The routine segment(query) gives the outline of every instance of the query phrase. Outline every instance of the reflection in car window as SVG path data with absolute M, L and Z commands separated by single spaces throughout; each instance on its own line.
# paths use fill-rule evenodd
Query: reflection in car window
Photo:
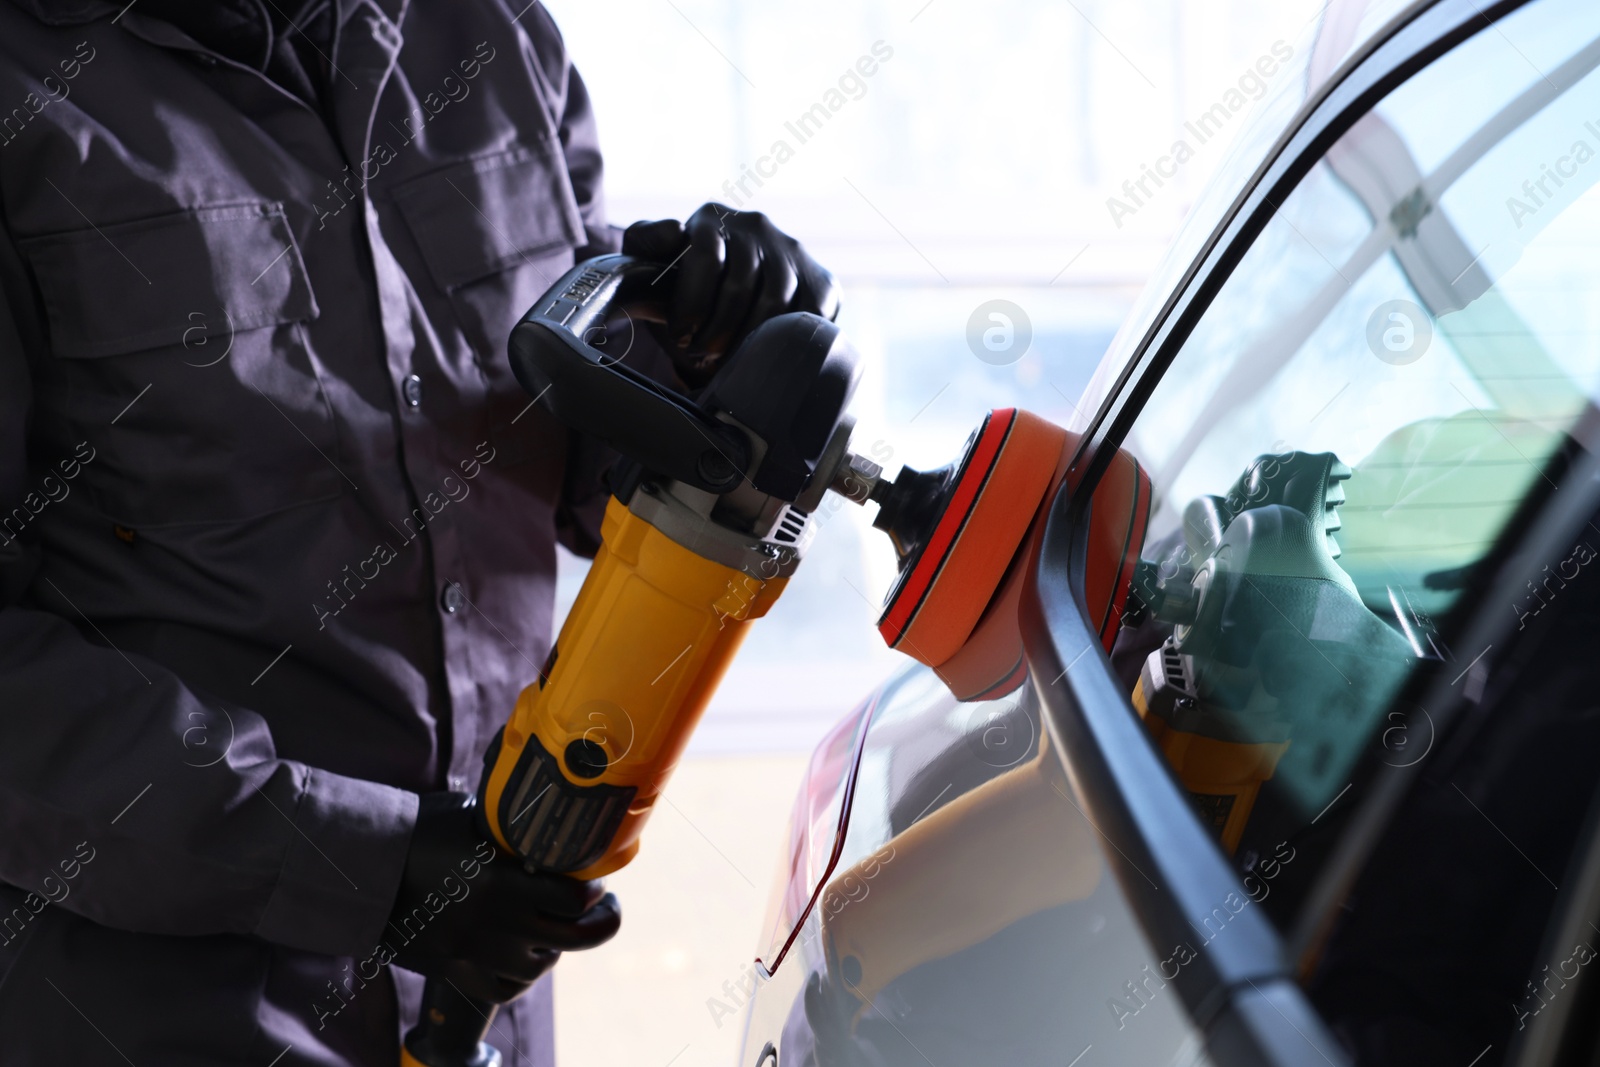
M 1586 0 L 1543 0 L 1476 34 L 1389 95 L 1329 150 L 1278 209 L 1185 342 L 1123 443 L 1153 477 L 1151 527 L 1135 570 L 1136 605 L 1119 640 L 1119 657 L 1140 665 L 1132 698 L 1205 819 L 1244 865 L 1313 824 L 1344 792 L 1362 752 L 1393 725 L 1391 705 L 1402 683 L 1423 664 L 1453 661 L 1434 621 L 1452 608 L 1524 499 L 1559 482 L 1561 456 L 1600 387 L 1600 267 L 1592 253 L 1600 235 L 1600 10 Z M 1539 609 L 1534 587 L 1516 612 Z
M 1102 1062 L 1198 1067 L 1210 1062 L 1170 980 L 1195 954 L 1193 944 L 1154 946 L 1147 940 L 1114 878 L 1107 878 L 1104 845 L 1077 800 L 1042 724 L 1037 689 L 1030 683 L 995 700 L 959 703 L 933 671 L 915 664 L 889 683 L 873 703 L 840 858 L 802 922 L 767 995 L 752 1033 L 782 1032 L 779 1061 L 824 1067 L 1068 1063 L 1091 1047 Z

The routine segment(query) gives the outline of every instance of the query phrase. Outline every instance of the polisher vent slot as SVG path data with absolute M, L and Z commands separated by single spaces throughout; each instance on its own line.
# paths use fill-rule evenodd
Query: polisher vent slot
M 1184 656 L 1169 642 L 1161 649 L 1162 661 L 1167 683 L 1171 686 L 1186 693 L 1192 693 L 1193 689 L 1185 671 Z
M 787 505 L 780 514 L 771 534 L 771 540 L 787 545 L 798 545 L 806 530 L 809 517 L 806 513 Z
M 1337 509 L 1347 501 L 1343 483 L 1352 476 L 1353 470 L 1343 463 L 1336 460 L 1331 464 L 1324 503 L 1323 528 L 1327 546 L 1332 558 L 1337 559 L 1342 555 L 1342 549 L 1334 535 L 1342 528 L 1342 520 Z

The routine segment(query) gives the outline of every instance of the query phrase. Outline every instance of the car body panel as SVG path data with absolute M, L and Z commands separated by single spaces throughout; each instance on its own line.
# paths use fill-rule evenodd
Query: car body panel
M 760 981 L 749 1013 L 743 1062 L 756 1063 L 768 1043 L 775 1044 L 781 1064 L 849 1065 L 1070 1062 L 1090 1045 L 1114 1051 L 1128 1062 L 1177 1065 L 1205 1062 L 1179 1000 L 1166 986 L 1183 965 L 1171 947 L 1156 953 L 1145 939 L 1107 869 L 1102 841 L 1079 805 L 1041 727 L 1036 689 L 1030 684 L 999 700 L 958 703 L 930 669 L 913 665 L 893 677 L 846 721 L 870 713 L 840 862 L 773 973 Z

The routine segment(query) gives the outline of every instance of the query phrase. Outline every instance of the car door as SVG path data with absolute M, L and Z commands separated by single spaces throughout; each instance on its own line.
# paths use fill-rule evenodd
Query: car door
M 747 973 L 731 978 L 714 1011 L 717 1020 L 750 999 L 740 1064 L 757 1067 L 840 1067 L 1119 1062 L 1185 1067 L 1205 1062 L 1196 1033 L 1161 975 L 1180 965 L 1148 942 L 1107 869 L 1107 846 L 1080 805 L 1041 726 L 1037 690 L 1027 684 L 993 700 L 958 701 L 931 669 L 913 665 L 890 679 L 818 746 L 799 796 L 758 961 Z
M 1024 616 L 1029 662 L 1048 729 L 1143 935 L 1184 961 L 1169 978 L 1215 1063 L 1500 1063 L 1517 1046 L 1547 970 L 1581 968 L 1572 939 L 1585 882 L 1590 738 L 1581 687 L 1550 688 L 1531 710 L 1532 679 L 1567 676 L 1529 665 L 1533 629 L 1594 639 L 1581 582 L 1594 551 L 1596 390 L 1600 385 L 1600 272 L 1592 256 L 1600 234 L 1600 9 L 1566 0 L 1419 5 L 1394 22 L 1321 91 L 1255 172 L 1175 289 L 1128 346 L 1054 510 Z M 1113 652 L 1104 656 L 1082 606 L 1093 490 L 1107 471 L 1132 457 L 1154 484 L 1148 536 L 1127 558 L 1135 593 Z M 1438 947 L 1470 924 L 1505 924 L 1496 951 L 1449 953 Z M 1470 826 L 1471 848 L 1418 850 L 1419 825 Z M 1447 903 L 1477 884 L 1503 884 L 1511 912 Z M 1539 786 L 1542 764 L 1553 809 L 1542 821 L 1509 801 Z M 1533 864 L 1493 818 L 1513 810 L 1538 858 Z M 1393 903 L 1403 898 L 1426 938 L 1401 936 Z M 1434 895 L 1403 892 L 1426 875 Z M 1527 866 L 1505 879 L 1487 864 Z M 1533 733 L 1534 709 L 1554 725 Z

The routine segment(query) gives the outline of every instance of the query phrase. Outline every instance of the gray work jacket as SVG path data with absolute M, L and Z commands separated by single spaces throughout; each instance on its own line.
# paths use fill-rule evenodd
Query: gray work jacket
M 416 976 L 378 965 L 420 791 L 477 786 L 482 750 L 548 652 L 557 537 L 592 548 L 596 450 L 575 442 L 517 387 L 504 352 L 510 325 L 581 254 L 613 249 L 617 233 L 602 222 L 599 155 L 587 96 L 545 11 L 492 0 L 337 0 L 330 76 L 320 108 L 123 0 L 14 0 L 0 9 L 0 853 L 0 1065 L 393 1064 L 419 990 Z M 494 1038 L 512 1064 L 552 1061 L 549 978 L 503 1016 Z

